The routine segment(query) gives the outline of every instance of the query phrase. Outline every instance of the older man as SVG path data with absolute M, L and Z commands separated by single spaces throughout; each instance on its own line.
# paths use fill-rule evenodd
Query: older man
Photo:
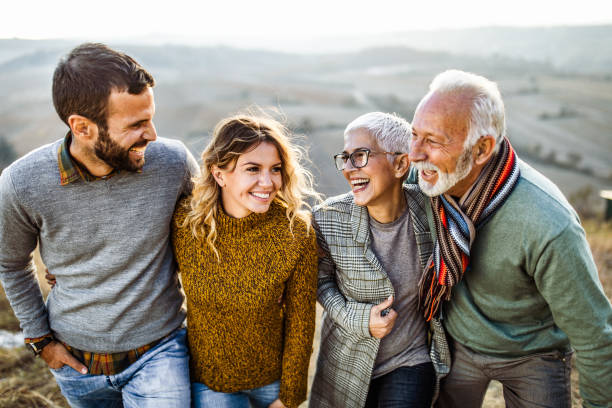
M 444 305 L 443 321 L 454 347 L 452 373 L 443 381 L 439 407 L 480 407 L 490 379 L 503 383 L 505 404 L 510 407 L 570 407 L 570 359 L 573 347 L 577 352 L 582 397 L 587 407 L 611 406 L 612 397 L 612 308 L 602 289 L 591 254 L 577 215 L 554 184 L 518 158 L 505 135 L 504 106 L 496 84 L 480 76 L 460 71 L 447 71 L 437 76 L 418 106 L 414 117 L 410 154 L 410 159 L 418 171 L 419 186 L 430 198 L 429 221 L 436 235 L 434 254 L 421 283 L 421 295 L 427 319 L 437 314 L 443 300 L 451 300 Z
M 177 199 L 190 191 L 190 177 L 198 171 L 197 163 L 182 143 L 168 139 L 158 140 L 153 120 L 155 109 L 153 94 L 154 78 L 131 57 L 100 44 L 82 44 L 57 65 L 53 81 L 53 99 L 58 114 L 70 129 L 65 137 L 33 151 L 4 170 L 0 178 L 0 279 L 30 346 L 50 367 L 64 395 L 72 407 L 187 407 L 190 403 L 190 388 L 185 328 L 181 328 L 185 315 L 169 238 L 170 224 Z M 44 262 L 57 277 L 57 282 L 45 305 L 30 264 L 31 254 L 38 241 Z

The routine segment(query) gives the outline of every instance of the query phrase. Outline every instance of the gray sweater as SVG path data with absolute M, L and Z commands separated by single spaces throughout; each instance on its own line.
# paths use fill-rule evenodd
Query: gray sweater
M 90 182 L 79 180 L 64 186 L 60 185 L 57 153 L 61 140 L 33 151 L 4 170 L 0 178 L 0 280 L 26 337 L 39 337 L 52 331 L 58 339 L 81 350 L 112 353 L 136 348 L 160 338 L 179 326 L 184 319 L 183 302 L 169 240 L 170 224 L 177 200 L 190 191 L 190 177 L 198 171 L 197 162 L 181 142 L 161 138 L 147 147 L 145 164 L 142 173 L 121 172 L 111 178 Z M 38 239 L 42 258 L 49 270 L 56 275 L 57 283 L 44 304 L 30 260 Z

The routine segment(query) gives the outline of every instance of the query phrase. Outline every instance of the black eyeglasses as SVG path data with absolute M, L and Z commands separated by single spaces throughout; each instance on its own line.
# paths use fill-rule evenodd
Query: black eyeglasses
M 403 153 L 399 152 L 389 152 L 383 151 L 375 152 L 370 150 L 366 148 L 362 148 L 354 151 L 350 155 L 345 153 L 336 154 L 334 157 L 336 167 L 339 171 L 343 170 L 348 160 L 350 159 L 351 163 L 354 168 L 360 168 L 364 167 L 368 164 L 369 156 L 377 154 L 384 154 L 399 155 Z

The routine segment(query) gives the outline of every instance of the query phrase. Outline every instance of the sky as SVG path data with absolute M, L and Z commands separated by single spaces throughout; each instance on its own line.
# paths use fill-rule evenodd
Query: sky
M 43 1 L 17 0 L 4 2 L 0 19 L 0 38 L 18 38 L 37 39 L 60 38 L 87 40 L 145 39 L 209 44 L 248 45 L 256 42 L 264 46 L 285 41 L 306 41 L 313 38 L 330 38 L 389 33 L 400 31 L 493 26 L 539 26 L 612 24 L 612 0 L 514 0 L 510 1 L 480 0 L 352 0 L 313 0 L 305 1 L 283 0 L 222 0 L 208 1 L 168 0 L 164 1 L 116 0 L 95 1 L 79 0 L 47 0 Z

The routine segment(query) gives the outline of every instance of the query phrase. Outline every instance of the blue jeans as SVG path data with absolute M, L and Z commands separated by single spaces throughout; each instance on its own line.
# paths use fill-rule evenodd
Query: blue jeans
M 276 381 L 268 385 L 256 388 L 244 390 L 232 393 L 228 393 L 213 391 L 204 384 L 196 382 L 192 383 L 192 399 L 194 408 L 266 408 L 278 398 L 280 389 L 280 381 Z
M 389 373 L 375 379 L 371 381 L 366 403 L 366 408 L 398 408 L 402 407 L 419 408 L 430 408 L 435 382 L 435 372 L 431 361 L 413 366 L 401 367 Z
M 481 408 L 490 380 L 498 380 L 503 386 L 503 394 L 506 407 L 511 408 L 571 408 L 571 394 L 570 377 L 572 352 L 564 352 L 555 350 L 528 355 L 522 357 L 506 358 L 485 355 L 474 351 L 456 342 L 452 342 L 452 369 L 448 376 L 442 380 L 440 394 L 436 406 L 443 408 Z
M 186 329 L 182 328 L 176 330 L 123 371 L 115 375 L 83 375 L 66 365 L 56 370 L 51 370 L 64 396 L 73 408 L 167 408 L 184 408 L 190 406 L 189 356 L 186 341 Z

